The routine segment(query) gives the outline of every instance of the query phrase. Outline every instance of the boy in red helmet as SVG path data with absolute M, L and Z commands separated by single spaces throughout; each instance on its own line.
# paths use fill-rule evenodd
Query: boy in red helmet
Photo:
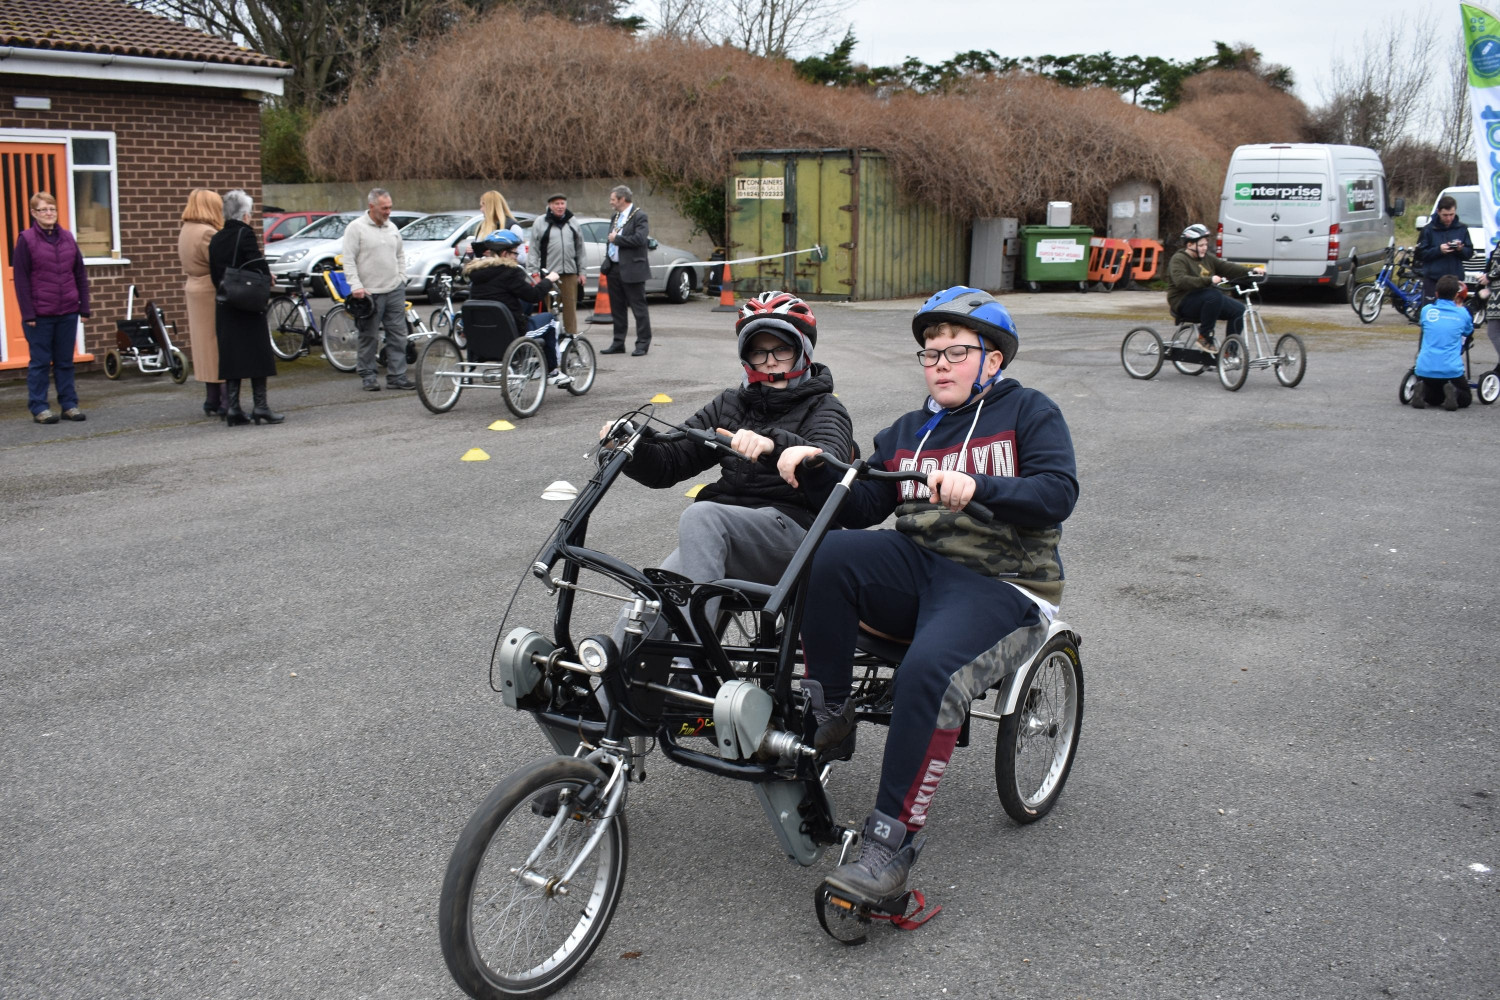
M 851 677 L 858 622 L 876 623 L 883 632 L 911 640 L 894 682 L 892 711 L 876 804 L 865 825 L 859 858 L 832 871 L 826 882 L 843 896 L 874 905 L 900 896 L 923 841 L 918 838 L 972 701 L 1039 651 L 1060 602 L 1064 579 L 1057 544 L 1079 493 L 1072 442 L 1061 413 L 1051 399 L 1002 375 L 1018 349 L 1017 331 L 1006 309 L 984 291 L 960 286 L 937 293 L 914 315 L 913 330 L 929 396 L 924 405 L 875 435 L 871 467 L 927 471 L 926 485 L 856 481 L 838 519 L 843 528 L 866 528 L 896 514 L 895 531 L 834 531 L 822 543 L 811 566 L 801 636 L 807 665 L 803 686 L 818 724 L 814 744 L 824 759 L 849 755 L 854 735 Z M 817 449 L 797 446 L 783 450 L 777 466 L 789 485 L 802 485 L 816 508 L 838 480 L 827 465 L 798 466 Z M 984 525 L 961 511 L 972 501 L 983 503 L 996 518 Z
M 678 546 L 660 565 L 699 583 L 728 578 L 775 584 L 795 552 L 816 513 L 802 493 L 785 483 L 776 472 L 775 461 L 789 447 L 809 447 L 847 457 L 852 449 L 852 423 L 843 405 L 834 395 L 830 369 L 812 360 L 817 334 L 815 317 L 801 298 L 771 290 L 745 303 L 735 327 L 743 373 L 739 386 L 727 389 L 684 422 L 684 426 L 725 432 L 730 445 L 748 461 L 720 461 L 715 452 L 687 439 L 660 440 L 647 427 L 623 473 L 650 488 L 669 488 L 720 463 L 720 479 L 704 487 L 679 519 Z M 708 620 L 715 618 L 716 604 L 708 605 Z M 602 439 L 613 425 L 607 424 L 600 431 Z

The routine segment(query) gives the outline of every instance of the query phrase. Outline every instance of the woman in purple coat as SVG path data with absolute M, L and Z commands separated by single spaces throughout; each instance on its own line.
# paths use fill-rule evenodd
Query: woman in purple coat
M 56 424 L 60 418 L 48 408 L 49 380 L 55 379 L 61 418 L 79 422 L 87 418 L 79 408 L 74 376 L 74 356 L 79 316 L 90 317 L 88 280 L 82 255 L 71 232 L 58 225 L 58 211 L 55 198 L 47 192 L 37 192 L 30 200 L 32 225 L 21 233 L 12 252 L 15 293 L 31 355 L 28 371 L 28 403 L 35 423 Z

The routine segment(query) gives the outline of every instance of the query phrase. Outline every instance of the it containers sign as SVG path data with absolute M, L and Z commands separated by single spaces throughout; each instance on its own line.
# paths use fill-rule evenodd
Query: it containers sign
M 1274 182 L 1238 182 L 1234 191 L 1236 201 L 1259 201 L 1314 202 L 1322 200 L 1323 194 L 1322 184 L 1282 184 Z

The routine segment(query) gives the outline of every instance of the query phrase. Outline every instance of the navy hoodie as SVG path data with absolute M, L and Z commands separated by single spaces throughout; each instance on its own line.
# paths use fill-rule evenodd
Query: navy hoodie
M 1007 378 L 994 385 L 986 394 L 944 415 L 923 444 L 920 429 L 934 414 L 931 405 L 904 415 L 876 435 L 870 465 L 889 470 L 956 469 L 967 437 L 967 458 L 963 470 L 976 479 L 975 499 L 993 511 L 996 520 L 989 526 L 929 501 L 929 490 L 922 484 L 857 481 L 839 517 L 843 527 L 862 528 L 877 524 L 895 512 L 897 529 L 917 544 L 984 575 L 1004 577 L 1057 605 L 1064 585 L 1059 548 L 1062 521 L 1071 514 L 1079 493 L 1071 435 L 1057 405 L 1042 393 Z M 803 482 L 820 503 L 838 480 L 837 473 L 826 465 L 808 470 Z

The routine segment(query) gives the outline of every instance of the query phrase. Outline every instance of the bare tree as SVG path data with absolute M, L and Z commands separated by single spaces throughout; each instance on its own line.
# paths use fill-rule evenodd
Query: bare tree
M 1413 129 L 1427 125 L 1429 102 L 1428 84 L 1434 64 L 1435 36 L 1431 30 L 1416 30 L 1393 18 L 1377 32 L 1365 32 L 1354 57 L 1335 56 L 1330 65 L 1331 93 L 1324 93 L 1325 104 L 1315 115 L 1316 130 L 1324 141 L 1348 143 L 1380 149 L 1408 135 Z
M 840 17 L 852 6 L 853 0 L 658 0 L 657 31 L 662 34 L 717 43 L 724 42 L 756 55 L 785 58 L 813 44 L 824 44 L 830 37 L 837 38 L 841 29 Z
M 1473 158 L 1474 152 L 1471 108 L 1469 92 L 1467 55 L 1462 37 L 1457 37 L 1454 42 L 1450 58 L 1452 67 L 1447 82 L 1446 92 L 1439 107 L 1438 124 L 1439 147 L 1448 167 L 1448 185 L 1457 183 L 1460 165 L 1464 160 Z

